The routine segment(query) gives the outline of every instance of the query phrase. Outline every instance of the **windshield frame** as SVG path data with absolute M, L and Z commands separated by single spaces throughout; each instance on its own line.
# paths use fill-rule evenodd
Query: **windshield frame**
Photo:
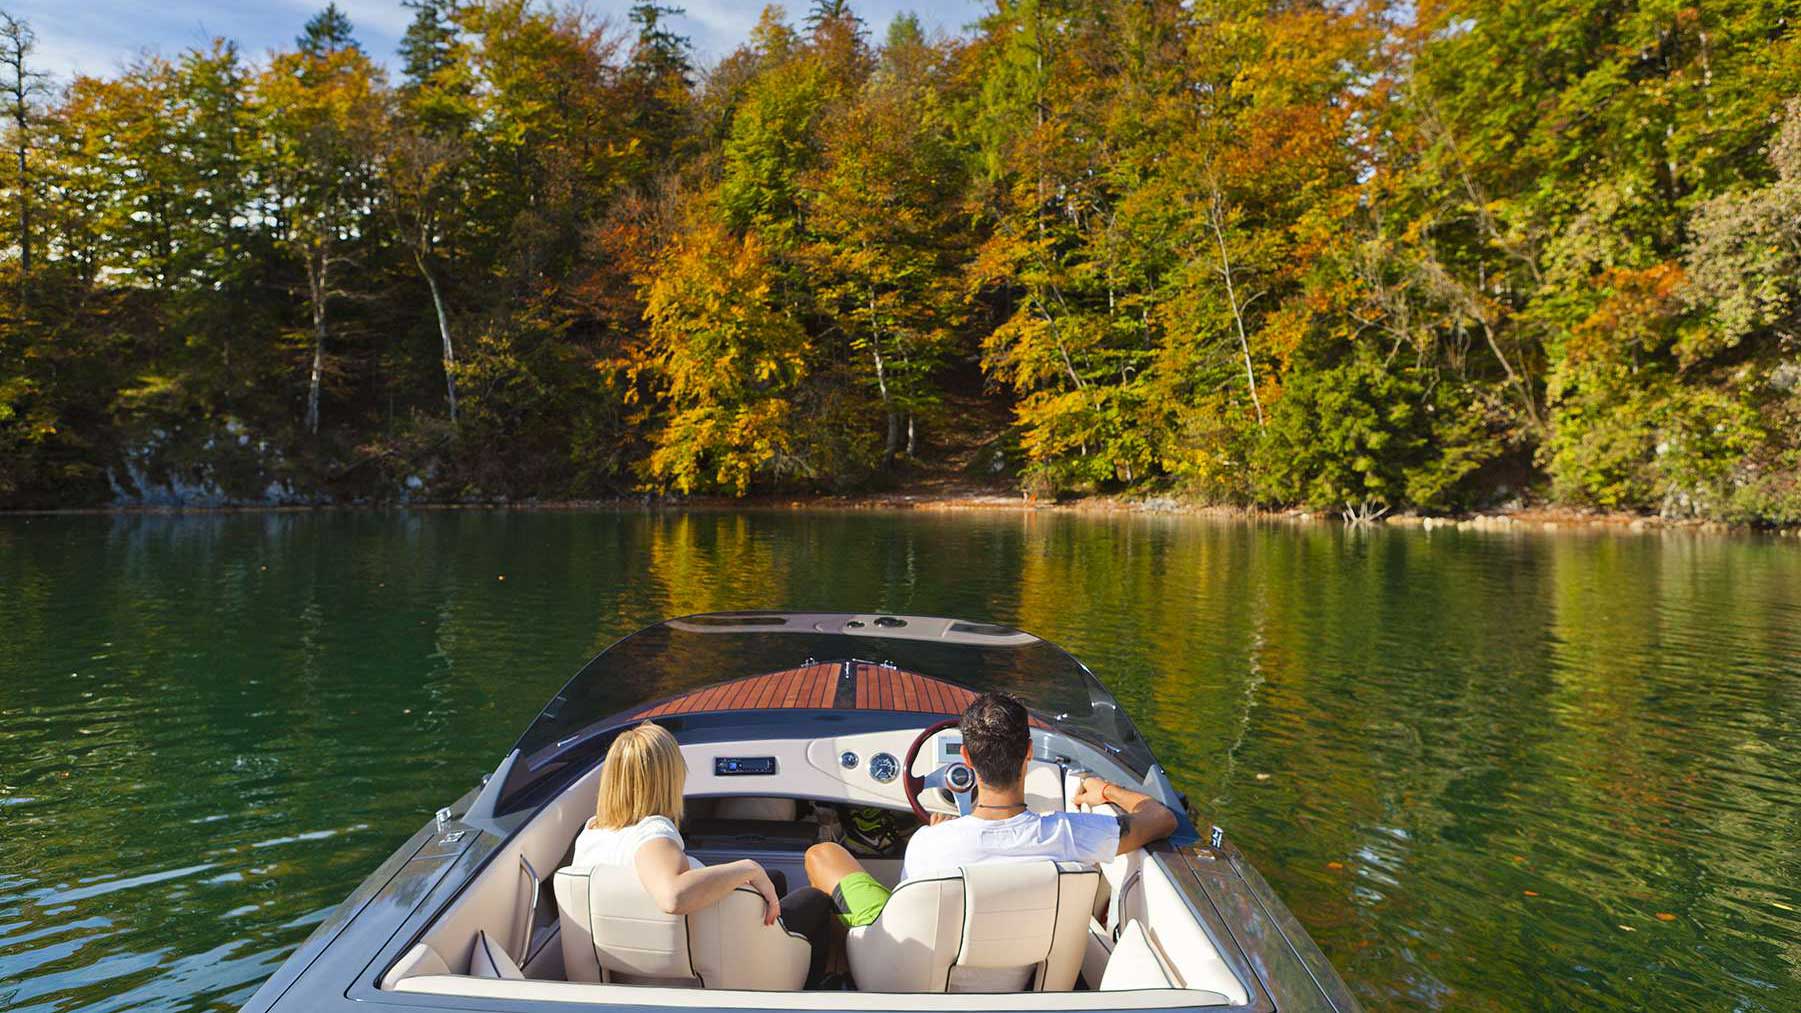
M 781 671 L 809 663 L 856 661 L 886 665 L 974 692 L 1004 690 L 1018 697 L 1038 723 L 1069 738 L 1089 744 L 1142 777 L 1156 763 L 1142 737 L 1114 696 L 1082 662 L 1048 641 L 1008 626 L 942 617 L 878 614 L 747 611 L 696 614 L 666 620 L 621 638 L 590 660 L 553 696 L 513 746 L 517 754 L 494 806 L 498 814 L 523 808 L 597 761 L 618 730 L 641 719 L 634 716 L 654 704 L 723 682 Z M 824 714 L 835 710 L 766 707 L 759 709 Z M 921 715 L 943 716 L 934 710 L 918 710 Z

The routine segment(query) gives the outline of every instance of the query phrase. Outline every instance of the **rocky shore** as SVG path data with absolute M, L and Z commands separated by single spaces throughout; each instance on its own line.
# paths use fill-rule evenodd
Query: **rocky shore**
M 1801 527 L 1766 527 L 1713 520 L 1529 505 L 1454 515 L 1392 514 L 1354 524 L 1335 512 L 1298 510 L 1270 510 L 1209 504 L 1171 496 L 1138 497 L 1098 496 L 1045 499 L 994 488 L 974 488 L 811 496 L 711 497 L 630 496 L 599 499 L 557 500 L 502 500 L 314 503 L 272 502 L 231 503 L 209 498 L 194 502 L 135 503 L 100 507 L 18 511 L 13 513 L 32 515 L 148 514 L 156 515 L 333 510 L 652 510 L 738 511 L 821 510 L 862 511 L 905 510 L 932 511 L 1011 511 L 1089 514 L 1188 515 L 1251 523 L 1322 524 L 1497 532 L 1572 531 L 1637 533 L 1682 532 L 1713 534 L 1759 534 L 1801 538 Z

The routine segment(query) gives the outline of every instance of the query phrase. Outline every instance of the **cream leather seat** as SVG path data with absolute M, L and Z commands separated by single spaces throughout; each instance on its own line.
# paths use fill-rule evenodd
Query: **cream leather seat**
M 756 990 L 800 990 L 804 985 L 812 949 L 806 939 L 781 925 L 764 925 L 764 898 L 751 888 L 742 886 L 715 905 L 685 916 L 667 914 L 651 899 L 633 868 L 604 866 L 588 869 L 560 869 L 554 876 L 554 889 L 560 912 L 560 934 L 567 981 L 606 982 Z
M 1100 872 L 1081 864 L 1038 860 L 981 864 L 962 868 L 957 875 L 909 880 L 898 886 L 874 924 L 849 930 L 847 946 L 853 977 L 862 992 L 963 992 L 1066 991 L 1073 988 L 1082 960 Z

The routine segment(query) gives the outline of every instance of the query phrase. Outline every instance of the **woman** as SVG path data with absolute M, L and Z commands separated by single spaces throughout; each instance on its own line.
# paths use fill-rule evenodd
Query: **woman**
M 766 900 L 765 924 L 774 924 L 779 915 L 787 928 L 805 935 L 812 947 L 807 987 L 819 985 L 829 948 L 832 899 L 819 890 L 805 886 L 781 898 L 769 874 L 755 861 L 744 860 L 708 867 L 687 856 L 677 826 L 682 816 L 686 766 L 673 734 L 653 723 L 647 722 L 622 733 L 611 745 L 601 771 L 596 814 L 576 839 L 572 867 L 633 866 L 651 899 L 666 913 L 683 915 L 712 906 L 741 886 L 752 886 Z

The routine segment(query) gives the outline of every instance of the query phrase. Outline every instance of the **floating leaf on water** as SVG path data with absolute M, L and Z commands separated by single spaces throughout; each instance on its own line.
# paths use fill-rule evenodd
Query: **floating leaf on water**
M 1616 926 L 1623 931 L 1630 932 L 1635 932 L 1636 928 L 1623 924 Z
M 1530 890 L 1524 890 L 1523 892 L 1525 896 L 1530 897 L 1538 897 L 1539 895 L 1536 891 Z
M 1346 868 L 1342 862 L 1334 861 L 1329 861 L 1325 866 L 1330 870 L 1337 871 Z
M 1265 781 L 1269 780 L 1271 776 L 1270 773 L 1260 772 L 1255 774 L 1255 779 L 1258 781 Z
M 1654 915 L 1659 921 L 1668 922 L 1673 922 L 1677 920 L 1677 915 L 1667 912 L 1658 912 Z

